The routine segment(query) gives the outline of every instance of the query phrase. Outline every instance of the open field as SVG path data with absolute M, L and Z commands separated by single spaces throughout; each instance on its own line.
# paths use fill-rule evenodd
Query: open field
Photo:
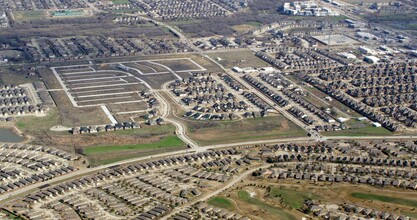
M 213 121 L 209 122 L 205 121 L 195 121 L 183 119 L 183 123 L 187 125 L 188 133 L 191 138 L 202 145 L 208 145 L 224 143 L 243 142 L 241 141 L 259 140 L 294 137 L 301 137 L 306 135 L 305 131 L 281 115 L 279 116 L 270 116 L 262 118 L 254 118 L 237 121 Z
M 346 129 L 346 130 L 335 131 L 327 132 L 323 133 L 323 135 L 328 136 L 382 136 L 393 135 L 395 134 L 382 127 L 374 127 L 371 125 L 367 124 L 365 127 L 361 128 Z
M 84 153 L 87 157 L 90 162 L 90 165 L 98 165 L 111 163 L 140 156 L 144 156 L 149 155 L 178 150 L 187 148 L 186 146 L 178 137 L 171 135 L 161 136 L 159 140 L 159 138 L 152 138 L 150 143 L 143 143 L 123 145 L 112 145 L 98 146 L 88 147 L 84 149 Z
M 13 12 L 13 16 L 16 22 L 28 22 L 32 21 L 45 19 L 46 17 L 45 11 L 41 10 L 36 10 L 34 11 L 17 11 Z
M 320 201 L 320 204 L 353 204 L 357 206 L 393 213 L 399 213 L 398 210 L 403 214 L 413 217 L 417 215 L 415 208 L 417 204 L 416 196 L 416 192 L 404 189 L 394 190 L 391 187 L 383 188 L 364 185 L 340 184 L 332 184 L 314 183 L 306 181 L 288 180 L 274 180 L 268 179 L 260 180 L 254 177 L 250 177 L 247 181 L 242 182 L 241 184 L 221 195 L 226 196 L 229 201 L 235 201 L 238 208 L 233 211 L 250 216 L 255 216 L 261 219 L 277 219 L 278 215 L 282 219 L 300 219 L 305 216 L 303 209 L 304 200 Z
M 239 24 L 241 25 L 236 25 L 231 27 L 233 30 L 239 33 L 245 33 L 250 31 L 258 27 L 259 27 L 260 23 L 259 25 L 243 24 Z
M 226 209 L 230 210 L 234 210 L 235 208 L 235 207 L 232 201 L 227 198 L 218 196 L 219 197 L 214 197 L 207 202 L 209 204 L 217 207 Z
M 242 67 L 263 67 L 270 66 L 269 64 L 255 56 L 252 51 L 248 50 L 243 50 L 241 51 L 220 52 L 216 53 L 208 53 L 209 56 L 214 59 L 220 58 L 222 59 L 218 62 L 224 66 L 226 68 L 231 68 L 235 66 Z
M 417 26 L 416 22 L 417 16 L 414 12 L 410 14 L 396 14 L 382 15 L 378 15 L 372 14 L 374 15 L 365 16 L 365 17 L 368 21 L 383 24 L 391 27 L 394 28 L 402 30 L 406 30 L 417 31 Z
M 126 145 L 118 146 L 120 145 L 106 146 L 99 146 L 89 147 L 84 150 L 84 152 L 87 156 L 97 154 L 101 154 L 110 153 L 116 151 L 125 151 L 138 150 L 154 148 L 174 147 L 178 147 L 186 145 L 177 137 L 173 136 L 169 136 L 164 138 L 157 142 L 145 144 L 136 144 Z
M 316 199 L 319 197 L 318 196 L 312 193 L 306 193 L 296 192 L 298 191 L 282 188 L 272 188 L 269 192 L 269 197 L 275 199 L 282 199 L 283 203 L 288 207 L 290 207 L 294 209 L 301 209 L 305 200 L 308 199 Z
M 360 199 L 375 201 L 378 201 L 387 203 L 400 205 L 412 207 L 417 208 L 417 200 L 411 200 L 407 199 L 399 198 L 388 196 L 373 194 L 368 194 L 364 193 L 354 192 L 353 194 L 352 192 L 352 197 Z
M 129 0 L 112 0 L 110 1 L 114 4 L 129 4 Z
M 255 207 L 255 209 L 258 209 L 263 210 L 267 213 L 262 216 L 262 219 L 276 219 L 277 217 L 282 220 L 296 220 L 295 216 L 292 215 L 286 212 L 282 209 L 268 204 L 258 199 L 251 196 L 250 193 L 244 190 L 242 190 L 238 192 L 238 197 L 240 201 L 246 203 L 250 206 Z M 252 213 L 255 214 L 257 213 Z
M 30 83 L 40 80 L 37 77 L 33 76 L 29 77 L 21 73 L 16 69 L 4 68 L 0 68 L 0 84 L 13 84 L 17 85 L 21 84 Z

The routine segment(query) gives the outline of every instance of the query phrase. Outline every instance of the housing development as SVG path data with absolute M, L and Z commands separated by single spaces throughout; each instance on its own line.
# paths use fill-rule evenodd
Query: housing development
M 358 219 L 407 220 L 417 218 L 417 4 L 415 0 L 316 0 L 304 1 L 270 0 L 0 0 L 0 219 L 27 220 L 129 219 L 142 220 L 163 219 L 170 220 L 229 219 L 233 220 Z

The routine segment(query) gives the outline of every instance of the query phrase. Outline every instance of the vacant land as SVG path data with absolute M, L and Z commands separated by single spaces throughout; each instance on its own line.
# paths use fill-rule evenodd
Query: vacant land
M 334 131 L 328 132 L 323 133 L 324 136 L 382 136 L 393 135 L 393 133 L 382 127 L 374 127 L 370 125 L 366 125 L 365 127 L 361 128 L 356 128 L 338 131 Z
M 212 53 L 208 53 L 209 56 L 214 59 L 220 58 L 222 60 L 218 61 L 218 62 L 224 66 L 226 68 L 231 68 L 235 66 L 242 67 L 263 67 L 270 66 L 269 64 L 260 59 L 254 55 L 252 51 L 248 50 L 241 50 L 237 51 L 224 52 Z
M 352 197 L 362 199 L 374 201 L 380 201 L 382 202 L 394 204 L 406 206 L 417 208 L 417 200 L 412 200 L 400 198 L 393 197 L 389 196 L 373 194 L 364 193 L 354 192 L 353 194 L 352 192 Z
M 203 145 L 208 145 L 224 143 L 243 142 L 241 141 L 260 140 L 281 138 L 298 137 L 305 136 L 306 134 L 304 130 L 287 119 L 283 116 L 279 115 L 280 116 L 272 116 L 247 119 L 236 121 L 202 121 L 181 119 L 187 126 L 189 136 L 200 144 Z
M 13 16 L 15 21 L 18 22 L 29 22 L 31 21 L 45 19 L 46 17 L 45 12 L 42 10 L 37 10 L 33 11 L 17 11 L 13 12 Z
M 272 188 L 269 192 L 269 197 L 275 199 L 282 199 L 283 204 L 294 209 L 301 209 L 305 200 L 308 199 L 316 199 L 319 197 L 318 196 L 312 193 L 308 193 L 300 192 L 293 190 L 282 188 Z
M 111 0 L 113 4 L 129 4 L 130 3 L 129 0 Z
M 22 73 L 21 74 L 21 70 L 12 67 L 10 68 L 0 68 L 0 84 L 12 84 L 16 85 L 28 83 L 31 83 L 39 80 L 37 77 L 33 76 L 28 76 Z
M 91 165 L 98 165 L 111 163 L 127 159 L 166 152 L 174 151 L 186 148 L 186 144 L 181 141 L 178 137 L 171 135 L 164 136 L 166 137 L 161 136 L 158 138 L 151 138 L 152 141 L 143 143 L 143 141 L 137 144 L 119 145 L 109 145 L 88 147 L 84 149 L 84 153 L 89 160 Z
M 60 90 L 62 88 L 57 79 L 54 75 L 50 69 L 45 68 L 40 71 L 40 74 L 48 89 L 58 89 L 50 93 L 56 104 L 59 110 L 60 118 L 59 123 L 54 125 L 62 125 L 70 127 L 78 126 L 99 125 L 104 124 L 108 124 L 110 121 L 104 113 L 100 107 L 95 107 L 77 108 L 72 104 L 65 91 Z
M 37 136 L 49 131 L 50 131 L 50 128 L 56 125 L 60 124 L 60 119 L 58 110 L 56 108 L 52 108 L 48 113 L 47 116 L 43 117 L 32 116 L 18 117 L 16 120 L 16 124 L 19 129 L 24 133 L 22 134 L 28 134 L 32 136 Z
M 169 68 L 174 71 L 181 71 L 200 70 L 202 71 L 205 70 L 198 66 L 190 60 L 188 59 L 179 59 L 177 60 L 163 60 L 155 61 L 155 62 L 163 65 L 168 67 Z
M 263 219 L 276 219 L 277 217 L 282 220 L 295 220 L 296 218 L 292 215 L 284 211 L 280 208 L 270 205 L 251 196 L 250 193 L 244 190 L 242 190 L 238 192 L 238 197 L 240 201 L 244 202 L 256 207 L 258 209 L 263 210 L 267 212 L 267 215 L 263 216 Z
M 313 183 L 306 181 L 265 179 L 260 181 L 256 178 L 251 178 L 250 184 L 259 185 L 263 187 L 247 186 L 247 183 L 243 183 L 243 188 L 238 186 L 234 189 L 230 195 L 230 199 L 235 199 L 239 208 L 263 219 L 270 219 L 271 211 L 266 208 L 259 208 L 268 205 L 270 209 L 275 208 L 297 217 L 299 220 L 306 215 L 302 211 L 304 201 L 310 199 L 316 201 L 320 201 L 321 204 L 354 204 L 358 206 L 396 214 L 401 209 L 401 213 L 412 217 L 416 216 L 417 194 L 412 190 L 401 189 L 389 187 L 383 188 L 365 185 L 339 184 L 333 184 Z M 254 208 L 251 205 L 258 204 L 258 208 Z M 268 212 L 261 211 L 266 209 Z M 276 213 L 275 216 L 281 216 Z
M 223 197 L 217 196 L 219 197 L 214 197 L 208 201 L 208 204 L 221 208 L 230 210 L 234 210 L 235 208 L 235 207 L 233 203 L 230 199 Z
M 139 144 L 121 145 L 103 146 L 99 146 L 89 147 L 84 150 L 84 152 L 87 156 L 92 155 L 108 153 L 111 153 L 115 151 L 125 151 L 138 150 L 154 148 L 161 148 L 180 147 L 185 145 L 178 137 L 174 136 L 168 136 L 156 142 L 144 144 Z
M 383 15 L 373 14 L 365 17 L 368 21 L 382 24 L 390 26 L 397 29 L 406 30 L 417 31 L 417 25 L 415 21 L 417 20 L 417 14 L 413 13 L 411 14 L 397 14 Z

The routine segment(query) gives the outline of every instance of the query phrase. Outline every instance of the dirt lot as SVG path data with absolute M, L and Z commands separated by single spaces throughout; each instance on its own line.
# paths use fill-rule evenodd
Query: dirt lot
M 40 80 L 35 76 L 28 76 L 22 72 L 20 68 L 13 67 L 9 68 L 7 68 L 3 67 L 5 68 L 0 68 L 0 84 L 13 84 L 17 85 L 21 84 L 30 83 Z
M 236 66 L 241 67 L 263 67 L 270 66 L 269 64 L 260 59 L 254 55 L 252 51 L 248 50 L 242 50 L 240 51 L 221 52 L 215 53 L 208 53 L 209 56 L 214 59 L 220 58 L 222 59 L 218 62 L 224 66 L 226 68 L 231 68 Z
M 224 143 L 243 142 L 241 141 L 260 140 L 282 138 L 305 136 L 305 131 L 300 128 L 282 116 L 275 115 L 262 118 L 255 118 L 236 121 L 199 121 L 183 118 L 182 120 L 187 126 L 188 132 L 190 137 L 202 145 L 208 145 Z
M 154 75 L 144 76 L 137 76 L 141 79 L 148 83 L 152 88 L 156 89 L 160 89 L 164 83 L 165 84 L 167 82 L 176 80 L 177 78 L 171 74 L 169 73 L 165 74 Z
M 186 71 L 193 70 L 201 70 L 201 68 L 194 64 L 191 60 L 187 59 L 183 59 L 179 60 L 168 60 L 154 61 L 160 64 L 164 65 L 168 67 L 174 71 L 183 71 L 188 70 Z

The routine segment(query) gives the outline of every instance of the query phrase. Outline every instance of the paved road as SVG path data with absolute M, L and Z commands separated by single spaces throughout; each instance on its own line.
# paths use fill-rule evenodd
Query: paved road
M 161 117 L 162 118 L 167 122 L 171 123 L 172 124 L 176 127 L 176 135 L 185 143 L 191 148 L 194 149 L 201 148 L 197 143 L 187 136 L 186 131 L 186 127 L 181 123 L 174 119 L 168 117 L 170 110 L 170 106 L 169 104 L 163 96 L 156 91 L 153 91 L 155 95 L 156 98 L 160 101 L 160 105 Z
M 151 156 L 146 156 L 138 158 L 134 158 L 113 163 L 92 168 L 87 168 L 80 170 L 75 171 L 71 173 L 46 181 L 34 184 L 15 190 L 11 192 L 5 193 L 0 196 L 0 203 L 6 199 L 20 194 L 25 194 L 30 192 L 46 184 L 53 185 L 65 180 L 69 180 L 79 176 L 87 175 L 87 174 L 100 171 L 116 165 L 121 165 L 147 160 L 154 158 L 165 157 L 176 155 L 185 154 L 195 152 L 200 152 L 213 149 L 229 147 L 248 146 L 256 144 L 281 143 L 290 141 L 294 142 L 311 141 L 315 141 L 315 138 L 303 137 L 298 138 L 288 138 L 284 139 L 264 140 L 241 142 L 237 143 L 225 144 L 214 145 L 202 147 L 200 146 L 194 148 L 196 149 L 186 149 L 178 151 L 173 152 L 169 152 Z M 386 139 L 417 139 L 417 136 L 390 136 L 368 137 L 370 136 L 362 137 L 337 136 L 333 137 L 325 137 L 325 139 L 330 140 L 363 140 Z

